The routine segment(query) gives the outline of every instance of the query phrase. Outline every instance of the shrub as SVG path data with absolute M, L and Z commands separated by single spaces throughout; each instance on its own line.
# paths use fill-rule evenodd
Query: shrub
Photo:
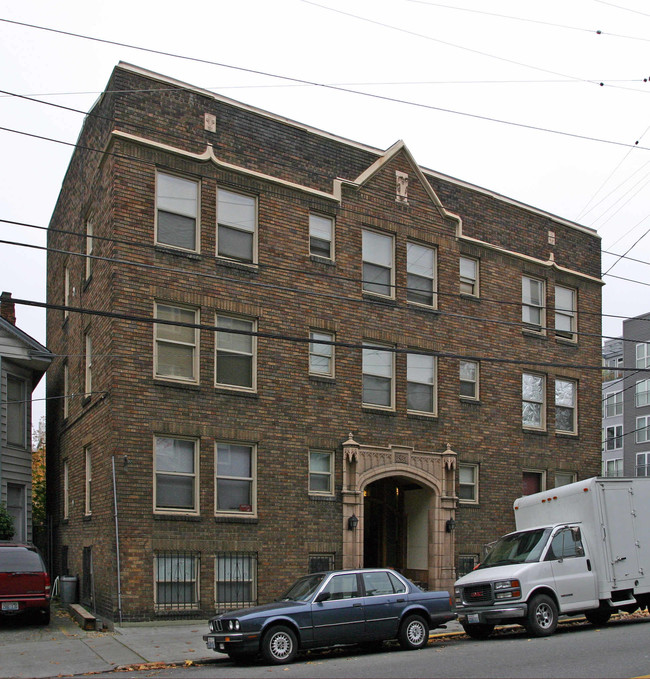
M 12 517 L 9 513 L 4 504 L 5 503 L 0 503 L 0 540 L 10 540 L 14 534 L 14 525 Z

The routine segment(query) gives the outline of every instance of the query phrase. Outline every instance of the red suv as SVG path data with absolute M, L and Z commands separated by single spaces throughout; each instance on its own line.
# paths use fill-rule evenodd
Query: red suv
M 0 615 L 32 614 L 42 624 L 49 624 L 50 618 L 50 603 L 51 591 L 50 579 L 41 555 L 35 547 L 27 544 L 9 543 L 0 542 Z

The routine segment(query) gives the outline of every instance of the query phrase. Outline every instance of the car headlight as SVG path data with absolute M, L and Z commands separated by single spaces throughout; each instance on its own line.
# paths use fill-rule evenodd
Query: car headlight
M 209 622 L 209 629 L 212 633 L 216 632 L 216 625 L 214 619 L 211 619 Z
M 228 631 L 239 631 L 240 629 L 240 624 L 239 620 L 233 619 L 229 620 L 228 619 L 227 628 L 228 626 Z
M 498 581 L 494 583 L 494 587 L 495 591 L 515 588 L 519 588 L 520 584 L 518 580 L 505 580 L 503 581 Z

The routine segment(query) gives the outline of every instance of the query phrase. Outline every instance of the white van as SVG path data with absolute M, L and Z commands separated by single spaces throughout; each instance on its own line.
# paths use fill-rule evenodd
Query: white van
M 620 609 L 629 612 L 650 606 L 650 478 L 594 478 L 516 499 L 514 504 L 516 531 L 499 539 L 476 569 L 455 582 L 455 605 L 459 620 L 468 635 L 474 638 L 487 638 L 497 624 L 516 623 L 524 625 L 532 636 L 551 635 L 556 629 L 559 615 L 583 613 L 592 624 L 604 625 L 613 612 Z

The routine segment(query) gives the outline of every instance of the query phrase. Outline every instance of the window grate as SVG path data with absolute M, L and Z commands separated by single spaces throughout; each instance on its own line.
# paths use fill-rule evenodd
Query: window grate
M 215 555 L 215 609 L 217 613 L 257 605 L 257 572 L 258 558 L 256 552 L 220 552 Z

